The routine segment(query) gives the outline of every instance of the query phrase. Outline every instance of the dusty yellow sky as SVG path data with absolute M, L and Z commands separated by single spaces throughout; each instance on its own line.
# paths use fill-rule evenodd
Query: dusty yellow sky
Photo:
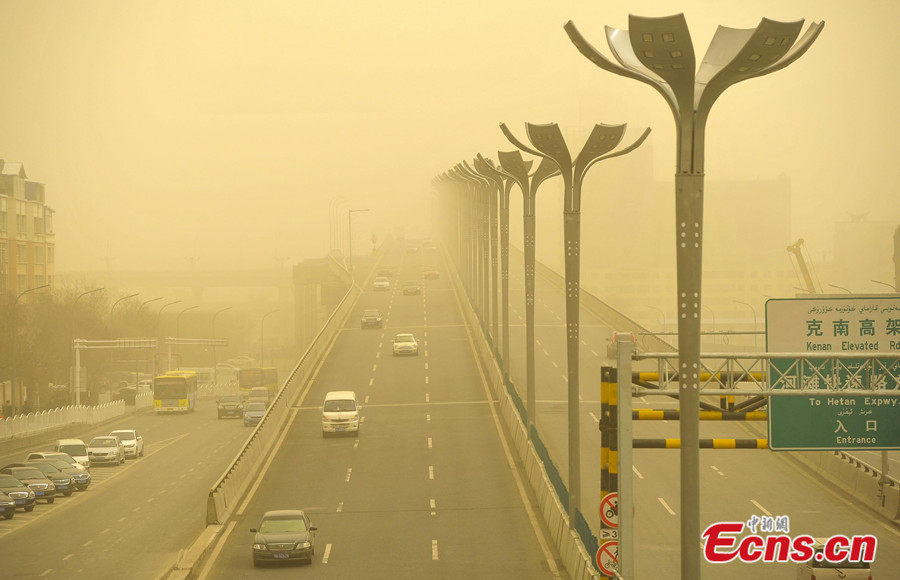
M 870 219 L 900 222 L 900 205 L 895 195 L 900 167 L 893 153 L 900 128 L 894 35 L 900 4 L 889 0 L 727 1 L 430 1 L 162 0 L 141 2 L 0 0 L 0 52 L 4 82 L 0 95 L 0 159 L 23 162 L 30 178 L 46 184 L 49 204 L 56 210 L 58 270 L 101 269 L 109 257 L 113 268 L 188 268 L 192 257 L 197 268 L 269 267 L 323 254 L 328 248 L 329 200 L 344 195 L 348 206 L 372 208 L 356 217 L 360 236 L 422 221 L 432 177 L 480 151 L 489 157 L 511 148 L 496 125 L 554 121 L 572 129 L 575 143 L 594 122 L 653 128 L 653 170 L 659 179 L 669 179 L 674 169 L 673 119 L 662 99 L 648 86 L 598 70 L 576 51 L 561 27 L 569 19 L 607 55 L 603 25 L 627 29 L 629 12 L 649 16 L 685 13 L 700 61 L 717 24 L 750 29 L 764 16 L 779 20 L 826 20 L 826 29 L 807 55 L 783 71 L 730 88 L 714 107 L 707 135 L 708 179 L 769 179 L 786 172 L 793 182 L 793 234 L 824 250 L 832 243 L 833 223 L 852 213 L 870 212 Z

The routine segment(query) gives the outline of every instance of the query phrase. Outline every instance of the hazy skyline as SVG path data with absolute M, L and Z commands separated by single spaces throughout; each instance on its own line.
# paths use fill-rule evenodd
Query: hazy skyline
M 885 1 L 719 2 L 713 1 L 501 2 L 299 2 L 295 1 L 1 2 L 0 42 L 6 88 L 0 95 L 0 158 L 23 163 L 30 179 L 46 184 L 47 202 L 56 212 L 57 271 L 115 269 L 277 267 L 327 252 L 330 199 L 344 195 L 348 206 L 372 209 L 354 217 L 354 231 L 369 236 L 406 223 L 415 235 L 427 213 L 432 177 L 465 159 L 512 149 L 497 127 L 501 121 L 521 131 L 525 122 L 559 122 L 576 148 L 593 123 L 626 123 L 634 130 L 653 128 L 653 171 L 657 180 L 670 180 L 674 169 L 674 123 L 664 101 L 646 85 L 599 70 L 576 51 L 561 26 L 570 18 L 597 48 L 609 55 L 602 27 L 628 28 L 628 15 L 661 16 L 684 12 L 700 62 L 717 25 L 754 28 L 760 19 L 826 21 L 824 32 L 804 57 L 783 71 L 730 88 L 713 108 L 707 134 L 707 180 L 770 179 L 787 173 L 793 190 L 792 235 L 805 238 L 812 252 L 830 252 L 834 223 L 868 211 L 870 220 L 900 223 L 900 206 L 891 192 L 900 175 L 889 141 L 900 128 L 894 107 L 900 96 L 889 44 L 900 5 Z

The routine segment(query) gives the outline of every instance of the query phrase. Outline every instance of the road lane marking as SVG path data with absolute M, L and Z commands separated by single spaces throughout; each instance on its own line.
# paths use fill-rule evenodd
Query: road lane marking
M 427 440 L 427 445 L 428 449 L 432 449 L 433 447 L 433 442 L 431 437 L 428 437 Z
M 548 356 L 549 356 L 549 353 L 547 349 L 543 349 L 543 353 Z
M 719 475 L 724 477 L 726 475 L 721 471 L 715 466 L 711 465 L 710 467 Z
M 83 544 L 81 545 L 84 547 L 86 547 L 92 544 L 93 542 L 93 540 L 89 540 Z
M 555 361 L 551 361 L 553 365 L 555 368 L 559 368 L 557 363 Z
M 342 512 L 344 502 L 339 502 L 336 512 L 338 513 Z
M 429 393 L 425 393 L 425 403 L 430 402 L 430 397 Z
M 429 378 L 427 375 L 425 378 L 425 384 L 429 384 Z
M 329 559 L 332 546 L 332 544 L 328 543 L 330 544 L 326 544 L 326 546 L 323 557 L 322 562 L 323 564 L 327 564 Z
M 381 352 L 377 352 L 376 354 L 376 358 L 380 358 L 380 356 Z
M 432 540 L 432 559 L 434 560 L 438 560 L 438 544 L 437 540 Z
M 377 364 L 374 364 L 372 370 L 374 372 L 375 372 L 377 368 Z
M 429 479 L 432 480 L 434 479 L 434 468 L 433 466 L 429 466 Z
M 68 554 L 63 558 L 63 562 L 64 561 L 68 560 L 74 556 L 74 554 Z
M 426 414 L 426 422 L 430 424 L 431 422 L 431 418 L 430 414 Z
M 42 577 L 46 576 L 52 572 L 52 569 L 47 569 L 38 576 Z
M 365 400 L 364 398 L 364 403 L 367 404 L 369 403 L 369 395 L 366 395 Z
M 750 502 L 767 516 L 771 516 L 772 514 L 762 506 L 755 500 L 751 499 Z
M 425 370 L 428 370 L 429 369 L 428 362 L 425 362 Z
M 591 352 L 593 355 L 599 357 L 600 355 L 596 352 L 597 351 L 592 349 Z
M 589 412 L 589 414 L 593 420 L 595 422 L 599 423 L 599 419 L 593 412 Z
M 374 381 L 374 377 L 372 378 L 370 378 L 369 385 L 369 386 L 373 386 Z
M 112 528 L 106 528 L 100 532 L 100 534 L 104 534 L 112 530 L 110 529 Z
M 431 510 L 430 514 L 433 515 L 431 516 L 436 515 L 436 503 L 434 499 L 430 499 L 430 506 Z
M 663 498 L 659 497 L 658 498 L 659 502 L 663 505 L 664 508 L 668 511 L 670 515 L 676 515 L 676 514 Z
M 352 468 L 348 468 L 345 480 L 345 482 L 349 482 L 351 477 L 352 472 Z
M 640 479 L 644 479 L 643 475 L 642 475 L 634 465 L 632 465 L 632 469 L 636 476 Z

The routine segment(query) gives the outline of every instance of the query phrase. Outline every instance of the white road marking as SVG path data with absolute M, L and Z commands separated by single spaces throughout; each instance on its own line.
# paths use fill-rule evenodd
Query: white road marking
M 104 534 L 112 530 L 110 529 L 112 528 L 106 528 L 100 532 L 100 534 Z
M 557 368 L 558 368 L 558 364 L 554 361 L 551 361 L 554 367 Z
M 594 421 L 598 423 L 599 423 L 599 419 L 593 412 L 589 412 L 589 414 Z
M 328 543 L 330 544 L 326 544 L 326 546 L 323 557 L 322 562 L 323 564 L 327 564 L 329 559 L 332 546 L 332 544 Z
M 669 514 L 674 516 L 676 514 L 666 502 L 663 498 L 659 497 L 658 500 L 669 513 Z
M 63 559 L 63 561 L 65 561 L 73 557 L 75 555 L 73 554 L 67 554 Z
M 427 445 L 428 449 L 432 449 L 433 447 L 433 441 L 431 437 L 427 438 Z
M 566 382 L 568 382 L 568 378 L 567 375 L 562 375 L 563 380 Z M 580 396 L 579 397 L 580 399 Z
M 434 560 L 438 560 L 438 544 L 437 540 L 432 540 L 432 559 Z
M 376 358 L 380 358 L 380 356 L 381 352 L 377 352 L 376 354 Z
M 549 353 L 547 349 L 543 349 L 543 353 L 548 356 L 549 356 Z
M 773 515 L 756 501 L 752 499 L 751 498 L 750 502 L 767 516 Z
M 338 513 L 342 512 L 344 502 L 339 502 L 336 512 Z
M 425 370 L 428 370 L 429 369 L 428 362 L 425 362 Z
M 376 371 L 377 367 L 377 364 L 374 364 L 372 370 L 373 372 Z
M 598 357 L 600 356 L 596 351 L 592 349 L 591 352 L 593 355 Z
M 46 576 L 53 571 L 52 570 L 52 569 L 47 569 L 38 576 L 42 577 Z
M 427 375 L 425 378 L 425 384 L 429 384 L 429 378 Z
M 432 515 L 436 515 L 436 503 L 434 499 L 431 499 L 430 502 L 430 506 L 431 510 L 430 514 Z
M 364 400 L 364 403 L 367 404 L 369 403 L 369 395 L 367 395 Z
M 716 467 L 711 465 L 710 467 L 719 475 L 724 477 L 726 475 Z
M 82 545 L 84 547 L 86 547 L 92 544 L 93 542 L 93 540 L 89 540 Z
M 429 466 L 429 479 L 433 480 L 434 478 L 434 468 L 433 466 Z
M 431 420 L 431 418 L 430 414 L 426 414 L 426 422 L 430 424 Z
M 369 386 L 373 386 L 374 381 L 374 377 L 372 378 L 370 378 L 369 385 Z
M 637 469 L 633 464 L 632 469 L 636 476 L 640 479 L 644 479 L 643 475 Z
M 345 480 L 345 482 L 349 482 L 351 477 L 352 469 L 353 468 L 348 468 L 347 473 Z

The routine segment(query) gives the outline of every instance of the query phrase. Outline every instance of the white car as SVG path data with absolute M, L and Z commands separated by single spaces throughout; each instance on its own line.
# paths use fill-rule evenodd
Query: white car
M 93 438 L 87 446 L 88 455 L 92 466 L 96 464 L 107 464 L 120 465 L 126 461 L 124 446 L 121 441 L 117 436 L 99 436 Z
M 374 279 L 373 286 L 373 290 L 379 291 L 390 290 L 391 286 L 390 280 L 386 277 L 379 276 Z
M 393 340 L 392 347 L 394 356 L 407 355 L 418 356 L 418 345 L 416 339 L 412 333 L 402 333 L 396 335 Z
M 81 439 L 60 439 L 55 442 L 53 449 L 55 451 L 65 453 L 72 457 L 73 459 L 86 468 L 90 468 L 90 461 L 87 447 Z
M 796 579 L 801 580 L 873 580 L 869 562 L 853 562 L 845 561 L 837 563 L 828 562 L 822 555 L 827 538 L 814 538 L 813 548 L 816 554 L 811 560 L 799 564 Z
M 326 394 L 322 411 L 322 433 L 324 437 L 332 433 L 341 433 L 346 432 L 359 433 L 359 407 L 355 392 L 351 391 L 333 391 Z
M 126 457 L 133 457 L 135 458 L 144 455 L 144 445 L 142 436 L 135 430 L 116 430 L 109 433 L 110 436 L 116 436 L 122 441 L 124 448 Z

